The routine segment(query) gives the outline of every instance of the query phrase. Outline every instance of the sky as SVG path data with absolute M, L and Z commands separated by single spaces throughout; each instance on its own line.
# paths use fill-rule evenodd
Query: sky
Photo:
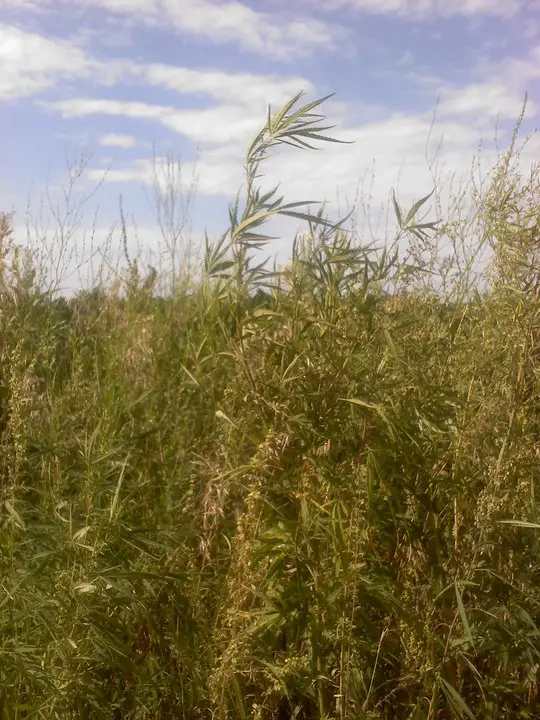
M 189 221 L 184 230 L 198 245 L 206 228 L 211 239 L 227 228 L 227 209 L 243 182 L 243 162 L 248 141 L 264 122 L 269 102 L 274 110 L 302 90 L 306 102 L 335 92 L 321 109 L 333 126 L 333 137 L 354 142 L 344 145 L 321 145 L 317 152 L 280 148 L 267 163 L 267 183 L 278 183 L 289 201 L 326 200 L 329 213 L 337 217 L 360 194 L 374 215 L 387 204 L 392 187 L 404 208 L 433 189 L 433 162 L 442 175 L 466 175 L 480 143 L 486 167 L 496 160 L 495 135 L 504 150 L 528 92 L 523 132 L 535 132 L 540 114 L 540 0 L 216 0 L 0 0 L 0 210 L 15 212 L 16 241 L 21 241 L 29 211 L 35 233 L 51 236 L 64 214 L 65 242 L 75 244 L 92 232 L 102 242 L 119 216 L 120 201 L 131 232 L 145 248 L 156 246 L 161 233 L 153 193 L 156 177 L 163 177 L 167 157 L 182 199 L 177 205 L 178 223 L 189 208 Z M 293 227 L 281 224 L 279 237 L 267 249 L 284 262 L 291 250 Z M 540 139 L 534 134 L 523 156 L 524 165 L 539 160 Z M 72 195 L 66 196 L 70 173 L 77 178 Z M 88 197 L 79 214 L 75 201 Z

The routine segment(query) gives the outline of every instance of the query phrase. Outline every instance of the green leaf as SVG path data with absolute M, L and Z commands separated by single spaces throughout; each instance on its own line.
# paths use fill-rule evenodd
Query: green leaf
M 502 524 L 519 527 L 529 528 L 536 529 L 540 529 L 540 524 L 526 521 L 512 520 L 499 520 L 497 524 Z
M 233 427 L 238 430 L 239 429 L 237 425 L 222 411 L 218 409 L 215 413 L 215 416 L 226 421 L 227 422 Z
M 475 720 L 475 717 L 470 709 L 467 705 L 462 697 L 454 687 L 447 682 L 444 678 L 440 678 L 443 692 L 455 713 L 461 718 L 464 714 L 472 720 Z
M 300 99 L 304 93 L 303 91 L 300 91 L 288 101 L 285 104 L 282 108 L 271 115 L 271 123 L 270 123 L 272 130 L 274 125 L 279 125 L 282 121 L 285 116 L 289 111 L 296 103 Z M 297 111 L 297 114 L 302 112 L 302 108 L 301 110 Z M 269 114 L 270 112 L 270 105 L 269 107 Z
M 404 224 L 406 227 L 414 217 L 417 212 L 429 199 L 435 191 L 435 187 L 429 194 L 419 200 L 412 206 L 407 215 Z
M 186 374 L 191 379 L 193 383 L 199 387 L 201 387 L 199 382 L 189 370 L 181 363 L 180 362 L 180 366 L 182 369 Z
M 23 530 L 27 530 L 24 522 L 19 514 L 8 500 L 3 503 L 6 509 L 16 525 Z
M 277 312 L 265 309 L 258 309 L 253 312 L 253 317 L 257 318 L 262 317 L 270 316 L 273 317 L 283 318 L 282 314 Z
M 383 421 L 390 431 L 393 436 L 395 434 L 394 427 L 392 423 L 388 417 L 384 409 L 379 405 L 366 401 L 356 398 L 338 398 L 339 400 L 368 409 L 375 411 Z
M 456 597 L 457 599 L 458 609 L 465 633 L 469 641 L 475 652 L 476 650 L 471 630 L 465 610 L 462 599 L 461 593 L 458 586 L 457 582 L 454 583 Z
M 253 216 L 247 218 L 235 227 L 233 235 L 233 238 L 235 238 L 243 233 L 247 228 L 257 227 L 270 217 L 276 214 L 276 211 L 272 210 L 268 211 L 265 211 Z
M 328 95 L 308 103 L 295 112 L 289 119 L 292 123 L 302 116 L 308 116 L 309 112 L 316 107 L 320 106 L 323 103 L 335 95 L 335 92 Z M 295 103 L 303 94 L 303 92 L 296 96 Z
M 392 198 L 394 209 L 395 214 L 400 228 L 403 228 L 403 224 L 401 211 L 397 202 L 395 192 L 392 188 Z
M 332 228 L 335 225 L 331 222 L 318 217 L 311 214 L 292 211 L 281 211 L 280 209 L 279 214 L 304 220 L 311 222 L 316 225 L 321 225 Z
M 304 149 L 317 150 L 319 149 L 303 141 L 295 139 L 291 139 L 287 140 L 283 139 L 281 142 L 285 145 L 288 145 L 296 149 Z
M 248 717 L 246 712 L 244 699 L 244 695 L 241 688 L 237 678 L 235 674 L 232 675 L 232 680 L 236 701 L 236 706 L 238 710 L 241 720 L 247 720 Z
M 219 272 L 223 272 L 231 268 L 235 264 L 233 260 L 224 260 L 213 265 L 209 274 L 213 274 Z
M 310 200 L 305 201 L 293 202 L 281 205 L 281 210 L 287 210 L 308 205 L 314 205 L 321 204 L 321 201 Z

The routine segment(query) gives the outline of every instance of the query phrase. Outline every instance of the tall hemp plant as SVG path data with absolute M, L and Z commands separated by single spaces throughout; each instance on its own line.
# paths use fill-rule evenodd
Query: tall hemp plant
M 280 145 L 287 145 L 300 149 L 314 149 L 312 142 L 319 141 L 338 143 L 346 142 L 322 134 L 336 126 L 323 125 L 324 115 L 311 112 L 333 95 L 326 96 L 295 109 L 303 93 L 299 92 L 279 110 L 273 113 L 269 104 L 266 123 L 253 139 L 248 148 L 245 161 L 245 202 L 243 210 L 240 214 L 240 191 L 229 209 L 230 227 L 212 246 L 206 236 L 204 267 L 206 276 L 210 279 L 224 278 L 229 297 L 239 300 L 252 290 L 269 286 L 270 279 L 278 274 L 267 269 L 267 260 L 254 266 L 252 252 L 263 248 L 274 238 L 264 233 L 261 228 L 271 218 L 282 216 L 304 220 L 316 226 L 338 228 L 346 219 L 334 224 L 324 218 L 322 212 L 315 214 L 309 212 L 307 207 L 321 203 L 314 201 L 304 201 L 285 203 L 283 196 L 278 196 L 279 184 L 265 193 L 256 181 L 261 177 L 261 165 L 273 149 Z

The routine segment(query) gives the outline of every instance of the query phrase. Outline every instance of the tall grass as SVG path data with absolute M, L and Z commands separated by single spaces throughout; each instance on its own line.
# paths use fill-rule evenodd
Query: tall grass
M 488 289 L 481 293 L 470 287 L 451 299 L 431 292 L 421 280 L 423 267 L 399 260 L 398 244 L 384 250 L 360 245 L 337 223 L 258 186 L 261 163 L 281 142 L 303 147 L 327 139 L 323 116 L 313 113 L 322 100 L 298 108 L 298 96 L 269 118 L 247 151 L 245 196 L 230 209 L 230 229 L 215 243 L 207 242 L 202 278 L 175 278 L 173 294 L 157 297 L 134 265 L 122 285 L 97 287 L 64 301 L 40 290 L 31 266 L 10 250 L 8 218 L 2 226 L 2 246 L 13 262 L 2 266 L 0 330 L 0 718 L 221 719 L 532 718 L 539 717 L 540 615 L 538 173 L 522 178 L 511 161 L 515 148 L 502 158 L 477 206 L 481 239 L 493 249 Z M 280 213 L 306 220 L 307 231 L 295 239 L 291 264 L 279 273 L 255 263 L 253 251 L 267 243 L 264 222 Z M 428 243 L 453 229 L 415 219 L 430 197 L 406 212 L 395 203 L 401 242 Z

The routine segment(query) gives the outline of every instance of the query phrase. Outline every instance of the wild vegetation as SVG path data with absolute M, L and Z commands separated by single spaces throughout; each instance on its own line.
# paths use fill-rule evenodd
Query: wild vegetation
M 133 262 L 119 283 L 92 287 L 68 300 L 43 292 L 32 260 L 11 247 L 9 218 L 4 217 L 0 330 L 0 716 L 3 720 L 40 719 L 351 719 L 534 718 L 539 717 L 540 619 L 539 173 L 520 175 L 515 142 L 499 159 L 486 184 L 467 189 L 468 214 L 432 223 L 417 218 L 430 199 L 424 197 L 407 213 L 394 203 L 400 230 L 394 244 L 377 250 L 306 204 L 291 204 L 257 184 L 262 163 L 278 144 L 291 143 L 301 150 L 326 136 L 318 101 L 298 108 L 298 96 L 269 118 L 247 151 L 245 194 L 231 207 L 229 230 L 216 243 L 207 242 L 202 275 L 189 279 L 178 265 L 174 292 L 158 295 Z M 268 242 L 263 225 L 274 216 L 287 214 L 306 222 L 307 231 L 295 239 L 291 264 L 278 271 L 256 264 L 253 251 Z M 473 273 L 477 251 L 492 251 L 481 282 Z

